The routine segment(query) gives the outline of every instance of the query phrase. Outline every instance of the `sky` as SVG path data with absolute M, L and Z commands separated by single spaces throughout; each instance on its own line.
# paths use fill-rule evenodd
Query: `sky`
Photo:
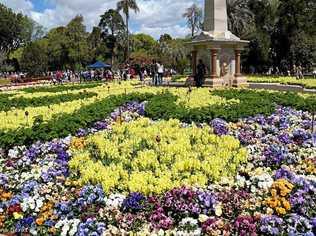
M 116 4 L 118 0 L 0 0 L 0 2 L 17 12 L 21 12 L 27 15 L 48 29 L 48 30 L 57 26 L 65 25 L 73 18 L 79 14 L 83 15 L 88 31 L 91 31 L 92 27 L 98 25 L 100 15 L 111 8 L 116 8 Z M 152 35 L 155 38 L 159 38 L 160 34 L 167 33 L 175 37 L 184 37 L 190 33 L 182 16 L 186 9 L 196 2 L 201 8 L 203 4 L 203 0 L 136 0 L 141 11 L 137 14 L 131 13 L 130 25 L 132 33 L 144 33 Z

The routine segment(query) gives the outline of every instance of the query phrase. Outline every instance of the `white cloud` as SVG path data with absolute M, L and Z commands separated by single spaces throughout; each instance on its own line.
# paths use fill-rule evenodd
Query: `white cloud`
M 0 2 L 16 10 L 28 15 L 48 29 L 61 25 L 65 25 L 74 17 L 79 14 L 83 15 L 88 30 L 91 30 L 93 26 L 98 24 L 100 15 L 108 9 L 116 7 L 117 0 L 41 0 L 44 1 L 49 1 L 50 5 L 54 5 L 54 9 L 45 9 L 40 12 L 35 10 L 34 4 L 29 0 L 0 0 Z M 142 32 L 150 34 L 156 38 L 158 38 L 160 34 L 168 33 L 175 37 L 181 37 L 188 34 L 182 15 L 186 8 L 195 2 L 201 4 L 203 0 L 138 0 L 137 2 L 141 11 L 137 14 L 131 13 L 131 32 Z

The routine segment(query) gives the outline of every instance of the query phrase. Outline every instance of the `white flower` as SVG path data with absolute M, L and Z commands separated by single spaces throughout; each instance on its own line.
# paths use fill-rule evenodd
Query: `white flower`
M 8 153 L 8 157 L 13 158 L 17 158 L 19 153 L 17 148 L 13 148 L 15 149 L 10 149 Z
M 222 214 L 222 206 L 219 204 L 215 206 L 215 215 L 217 216 L 221 216 Z
M 113 194 L 111 195 L 107 198 L 105 198 L 105 202 L 107 207 L 111 208 L 115 208 L 116 209 L 120 208 L 123 202 L 126 197 L 124 195 L 120 194 Z
M 202 214 L 200 215 L 199 216 L 199 222 L 203 223 L 207 221 L 209 217 L 206 215 Z

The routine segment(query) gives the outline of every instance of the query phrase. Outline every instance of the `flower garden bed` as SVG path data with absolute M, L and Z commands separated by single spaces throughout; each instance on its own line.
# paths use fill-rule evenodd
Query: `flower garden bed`
M 316 89 L 316 79 L 313 79 L 312 77 L 301 79 L 297 79 L 294 77 L 286 77 L 278 76 L 280 77 L 266 76 L 256 76 L 258 77 L 252 76 L 248 76 L 250 77 L 247 77 L 248 82 L 261 83 L 277 83 L 287 85 L 298 85 L 304 87 L 302 88 L 311 89 Z
M 310 113 L 279 106 L 275 107 L 259 98 L 269 98 L 283 105 L 291 102 L 279 96 L 267 96 L 261 95 L 251 99 L 241 92 L 220 91 L 215 94 L 231 99 L 237 98 L 241 101 L 249 100 L 246 105 L 260 105 L 252 111 L 236 101 L 229 105 L 240 110 L 228 112 L 227 107 L 187 108 L 172 102 L 164 104 L 161 98 L 173 102 L 173 95 L 156 96 L 149 94 L 122 96 L 104 100 L 78 111 L 75 120 L 70 114 L 65 123 L 64 128 L 67 122 L 79 122 L 62 135 L 57 133 L 42 139 L 48 142 L 37 142 L 30 146 L 19 146 L 2 153 L 0 159 L 0 233 L 16 232 L 43 235 L 125 235 L 134 233 L 145 235 L 314 235 L 316 228 L 316 137 L 312 135 L 312 117 Z M 39 138 L 49 125 L 43 124 L 35 128 Z M 149 100 L 147 104 L 135 102 L 120 106 L 135 97 L 139 101 Z M 304 108 L 307 103 L 297 103 L 291 100 L 296 108 Z M 152 121 L 155 116 L 166 120 Z M 103 113 L 95 117 L 95 110 Z M 82 129 L 86 124 L 91 124 L 89 128 Z M 177 118 L 182 121 L 171 120 L 167 118 Z M 196 124 L 187 121 L 196 119 Z M 58 132 L 57 127 L 49 132 Z M 224 117 L 231 123 L 217 117 Z M 103 120 L 104 115 L 109 113 L 108 117 Z M 148 115 L 151 119 L 141 118 Z M 65 116 L 58 118 L 61 122 Z

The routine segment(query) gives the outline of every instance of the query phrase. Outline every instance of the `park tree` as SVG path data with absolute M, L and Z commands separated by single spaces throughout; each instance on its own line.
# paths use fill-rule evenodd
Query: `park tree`
M 118 11 L 116 10 L 110 9 L 102 15 L 100 21 L 99 26 L 101 30 L 101 36 L 106 46 L 109 50 L 109 53 L 111 58 L 111 62 L 112 66 L 114 63 L 114 59 L 116 54 L 115 52 L 117 48 L 118 44 L 118 40 L 121 34 L 122 35 L 123 34 L 125 29 L 125 25 L 122 17 Z
M 73 19 L 69 22 L 66 28 L 66 32 L 67 42 L 66 46 L 68 50 L 68 57 L 71 68 L 74 69 L 80 70 L 81 69 L 83 65 L 87 65 L 91 60 L 89 48 L 87 41 L 88 33 L 86 32 L 86 28 L 84 24 L 83 23 L 84 19 L 80 14 Z
M 201 29 L 202 29 L 202 25 L 203 19 L 202 9 L 195 4 L 194 3 L 191 7 L 187 8 L 183 16 L 185 18 L 187 22 L 187 26 L 190 28 L 191 32 L 191 37 L 193 38 L 197 32 Z
M 240 37 L 245 37 L 253 28 L 253 13 L 249 8 L 248 4 L 249 0 L 227 0 L 227 7 L 228 23 L 228 27 L 231 32 Z
M 40 76 L 42 73 L 47 71 L 48 67 L 48 55 L 47 50 L 48 42 L 45 38 L 41 40 L 35 41 L 28 44 L 24 49 L 21 58 L 21 69 L 29 73 L 29 75 L 36 76 Z
M 32 40 L 34 40 L 34 37 L 40 37 L 44 34 L 39 33 L 40 29 L 42 29 L 38 24 L 20 13 L 15 13 L 10 9 L 0 3 L 0 30 L 1 28 L 0 37 L 0 67 L 7 58 L 10 52 L 26 44 Z
M 151 36 L 146 34 L 140 33 L 141 34 L 136 34 L 132 35 L 130 39 L 131 47 L 131 51 L 134 52 L 142 50 L 149 52 L 150 54 L 153 53 L 153 49 L 157 46 L 158 42 Z
M 305 67 L 311 67 L 313 61 L 315 61 L 316 41 L 316 2 L 312 0 L 280 0 L 278 11 L 278 20 L 275 27 L 275 32 L 272 36 L 273 43 L 273 47 L 276 53 L 276 64 L 283 60 L 288 60 L 290 65 L 297 64 L 301 64 Z
M 61 26 L 63 27 L 58 27 L 53 29 L 49 31 L 47 35 L 48 45 L 48 51 L 50 70 L 59 70 L 64 69 L 64 67 L 68 62 L 68 51 L 67 42 L 66 27 Z
M 161 35 L 159 39 L 159 43 L 166 42 L 168 42 L 172 40 L 172 37 L 168 34 L 164 34 L 162 35 Z
M 129 60 L 129 53 L 130 49 L 129 44 L 130 44 L 129 37 L 129 24 L 130 14 L 130 10 L 132 10 L 136 13 L 139 12 L 139 8 L 137 4 L 136 0 L 119 0 L 117 4 L 117 9 L 120 13 L 121 10 L 124 14 L 125 16 L 126 29 L 127 45 L 127 60 Z

